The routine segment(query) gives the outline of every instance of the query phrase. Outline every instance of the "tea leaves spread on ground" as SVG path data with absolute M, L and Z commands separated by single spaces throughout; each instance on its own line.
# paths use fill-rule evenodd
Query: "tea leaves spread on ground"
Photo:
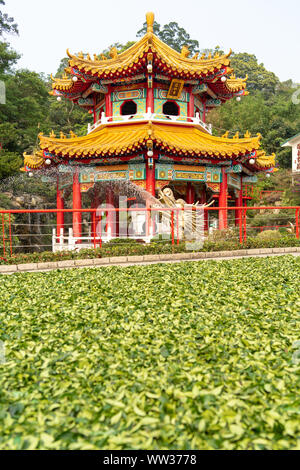
M 1 277 L 0 331 L 0 449 L 299 449 L 300 420 L 299 366 L 300 258 L 285 256 L 276 258 L 241 259 L 232 261 L 71 270 L 42 273 L 27 273 Z

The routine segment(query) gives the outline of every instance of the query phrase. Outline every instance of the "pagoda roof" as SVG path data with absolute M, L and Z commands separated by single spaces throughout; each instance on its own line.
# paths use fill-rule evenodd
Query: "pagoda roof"
M 255 161 L 255 166 L 259 169 L 265 169 L 274 168 L 276 164 L 276 154 L 274 153 L 271 155 L 267 155 L 266 152 L 261 150 L 257 152 L 257 157 Z
M 237 78 L 233 75 L 222 83 L 221 77 L 233 72 L 230 66 L 231 49 L 227 54 L 221 55 L 217 53 L 213 56 L 203 54 L 198 60 L 198 53 L 190 59 L 188 49 L 184 46 L 180 54 L 160 40 L 153 32 L 154 13 L 147 13 L 147 33 L 133 45 L 119 55 L 115 47 L 111 49 L 109 60 L 102 53 L 101 58 L 94 53 L 93 60 L 89 54 L 80 53 L 76 55 L 67 50 L 69 58 L 69 66 L 64 70 L 68 73 L 62 78 L 52 78 L 53 82 L 52 86 L 53 90 L 52 95 L 56 92 L 68 93 L 68 97 L 76 100 L 76 95 L 86 91 L 90 84 L 96 81 L 106 81 L 118 79 L 121 83 L 125 78 L 133 77 L 145 71 L 148 60 L 153 60 L 155 70 L 167 77 L 193 81 L 195 82 L 212 84 L 212 91 L 218 94 L 226 96 L 241 92 L 246 95 L 246 79 Z M 78 80 L 73 82 L 74 75 Z
M 20 169 L 23 171 L 27 171 L 33 169 L 39 169 L 44 166 L 45 162 L 45 160 L 43 156 L 43 152 L 41 150 L 37 150 L 32 153 L 33 154 L 28 154 L 25 152 L 23 153 L 24 161 L 24 167 Z
M 260 134 L 252 138 L 248 132 L 245 137 L 239 138 L 236 134 L 234 138 L 212 136 L 191 125 L 181 125 L 143 121 L 138 123 L 110 124 L 101 126 L 86 136 L 78 137 L 73 134 L 71 138 L 62 137 L 58 138 L 53 136 L 48 137 L 40 134 L 40 148 L 55 157 L 74 159 L 83 159 L 101 156 L 128 155 L 147 149 L 150 140 L 155 148 L 170 155 L 202 157 L 210 159 L 220 159 L 220 161 L 233 160 L 238 161 L 250 155 L 255 156 L 260 147 Z

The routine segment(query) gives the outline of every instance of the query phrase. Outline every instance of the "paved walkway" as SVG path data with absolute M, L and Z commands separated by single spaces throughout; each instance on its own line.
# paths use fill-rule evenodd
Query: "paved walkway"
M 213 260 L 218 261 L 238 259 L 253 257 L 266 257 L 281 256 L 289 254 L 297 257 L 300 256 L 300 247 L 292 247 L 288 248 L 280 248 L 256 249 L 216 252 L 184 253 L 154 255 L 136 256 L 128 256 L 104 258 L 69 260 L 54 262 L 25 264 L 15 265 L 0 265 L 0 274 L 13 274 L 19 272 L 45 272 L 59 269 L 94 268 L 114 266 L 122 266 L 147 265 L 161 263 L 174 263 L 190 261 L 196 262 L 203 261 L 209 261 Z

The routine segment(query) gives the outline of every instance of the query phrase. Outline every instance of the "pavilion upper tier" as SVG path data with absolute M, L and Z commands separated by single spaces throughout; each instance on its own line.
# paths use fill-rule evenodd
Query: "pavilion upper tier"
M 119 55 L 115 47 L 110 50 L 110 58 L 94 54 L 93 60 L 89 54 L 80 53 L 75 55 L 66 50 L 69 57 L 69 65 L 65 70 L 66 74 L 61 78 L 53 78 L 51 94 L 67 98 L 88 109 L 94 108 L 92 97 L 99 97 L 99 93 L 107 94 L 107 85 L 119 86 L 146 81 L 150 69 L 154 81 L 178 79 L 183 81 L 185 86 L 191 86 L 194 94 L 201 94 L 201 98 L 207 98 L 207 109 L 212 108 L 234 97 L 248 94 L 246 87 L 247 78 L 236 78 L 230 65 L 231 50 L 228 54 L 221 55 L 217 53 L 213 56 L 204 54 L 198 58 L 198 54 L 191 57 L 188 49 L 185 45 L 180 53 L 174 50 L 160 40 L 153 32 L 154 13 L 147 13 L 147 33 L 131 47 Z

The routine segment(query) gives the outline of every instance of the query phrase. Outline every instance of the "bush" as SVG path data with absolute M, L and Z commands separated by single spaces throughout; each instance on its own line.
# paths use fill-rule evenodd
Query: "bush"
M 278 231 L 272 230 L 265 230 L 267 231 L 260 232 L 257 236 L 258 239 L 264 241 L 274 241 L 279 240 L 282 238 L 282 234 Z

